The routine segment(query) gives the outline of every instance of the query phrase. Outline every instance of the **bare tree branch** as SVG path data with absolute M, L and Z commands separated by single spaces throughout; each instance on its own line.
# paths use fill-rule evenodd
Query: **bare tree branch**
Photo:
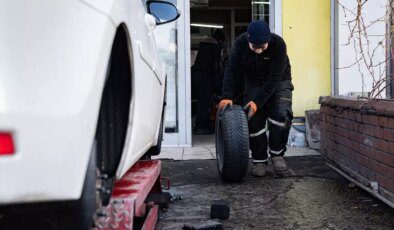
M 345 0 L 336 0 L 339 6 L 342 8 L 345 18 L 350 18 L 345 22 L 349 32 L 347 42 L 343 45 L 348 46 L 352 44 L 355 52 L 355 61 L 350 65 L 338 68 L 339 69 L 345 69 L 357 66 L 362 82 L 362 88 L 361 90 L 363 93 L 366 86 L 366 77 L 372 80 L 371 89 L 369 97 L 372 98 L 382 98 L 382 94 L 388 85 L 387 78 L 392 76 L 387 76 L 386 65 L 392 60 L 394 51 L 392 46 L 390 46 L 390 55 L 386 55 L 387 50 L 386 43 L 387 41 L 391 41 L 392 37 L 391 31 L 386 31 L 381 34 L 369 34 L 370 31 L 373 31 L 373 28 L 379 24 L 394 20 L 392 15 L 394 4 L 393 5 L 394 0 L 389 0 L 387 5 L 381 6 L 386 8 L 386 13 L 372 20 L 367 21 L 365 16 L 369 14 L 366 7 L 366 3 L 371 1 L 367 0 L 356 0 L 357 6 L 353 9 L 347 8 L 343 2 Z M 383 61 L 380 54 L 378 52 L 383 52 L 384 56 Z M 375 41 L 380 38 L 382 40 Z

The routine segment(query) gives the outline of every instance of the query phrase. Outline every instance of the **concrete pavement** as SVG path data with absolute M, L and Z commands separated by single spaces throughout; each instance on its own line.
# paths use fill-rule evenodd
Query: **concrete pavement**
M 246 177 L 242 183 L 222 183 L 217 172 L 215 160 L 186 160 L 182 161 L 170 160 L 163 160 L 163 175 L 172 179 L 171 193 L 182 197 L 182 200 L 175 200 L 167 211 L 161 213 L 158 229 L 182 229 L 184 224 L 199 223 L 210 219 L 210 205 L 212 201 L 223 199 L 230 202 L 230 219 L 221 221 L 225 229 L 394 229 L 394 210 L 344 179 L 328 167 L 321 156 L 301 156 L 286 158 L 293 174 L 284 177 L 280 177 L 274 174 L 271 165 L 267 177 L 260 178 Z

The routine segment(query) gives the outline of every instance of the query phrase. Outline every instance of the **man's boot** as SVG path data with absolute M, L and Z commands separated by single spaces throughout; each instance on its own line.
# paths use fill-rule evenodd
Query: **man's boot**
M 261 177 L 265 176 L 266 172 L 266 168 L 267 168 L 266 164 L 262 163 L 255 163 L 257 164 L 253 164 L 252 176 L 253 175 L 255 177 Z
M 283 156 L 275 156 L 277 157 L 272 157 L 272 161 L 274 168 L 275 171 L 278 172 L 283 172 L 287 170 L 287 165 Z

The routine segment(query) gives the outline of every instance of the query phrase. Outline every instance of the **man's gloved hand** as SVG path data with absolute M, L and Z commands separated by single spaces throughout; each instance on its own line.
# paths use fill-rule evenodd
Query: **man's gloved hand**
M 219 110 L 223 110 L 224 109 L 228 107 L 226 106 L 231 106 L 233 105 L 233 101 L 232 100 L 224 99 L 220 101 L 219 106 Z
M 249 119 L 257 112 L 257 104 L 256 106 L 255 102 L 251 101 L 247 103 L 244 109 L 246 109 L 244 110 L 248 109 L 248 115 L 247 115 Z

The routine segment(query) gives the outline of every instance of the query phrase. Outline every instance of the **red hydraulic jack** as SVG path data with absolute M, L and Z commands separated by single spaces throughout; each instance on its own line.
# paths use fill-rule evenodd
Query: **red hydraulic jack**
M 106 216 L 99 218 L 97 229 L 102 230 L 117 229 L 121 230 L 140 229 L 146 230 L 155 229 L 158 218 L 159 205 L 153 202 L 145 203 L 149 194 L 158 194 L 162 193 L 161 182 L 161 161 L 157 160 L 140 160 L 119 180 L 115 182 L 110 204 L 105 209 Z M 167 179 L 167 187 L 169 187 L 169 182 Z

